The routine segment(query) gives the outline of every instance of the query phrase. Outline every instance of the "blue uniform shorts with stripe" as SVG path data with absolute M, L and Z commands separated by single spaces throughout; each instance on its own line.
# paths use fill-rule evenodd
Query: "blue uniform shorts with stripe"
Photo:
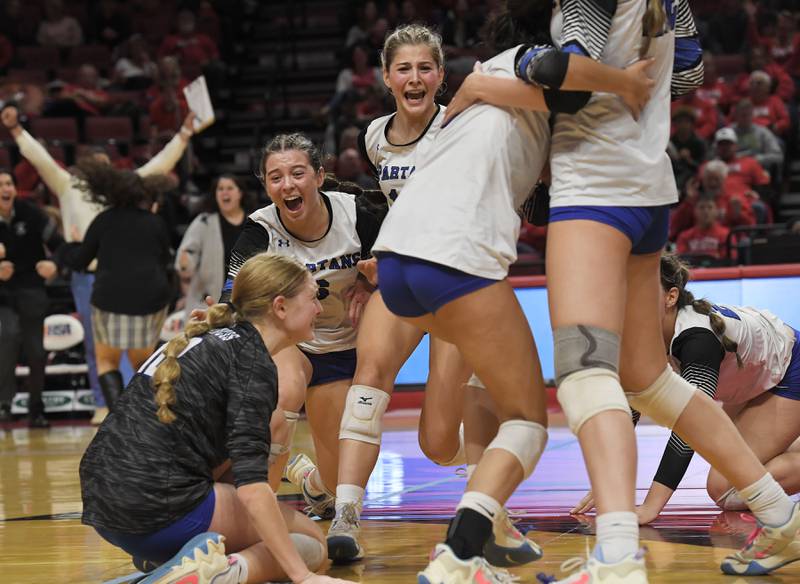
M 390 311 L 401 317 L 416 317 L 435 313 L 439 308 L 460 297 L 495 283 L 499 281 L 471 275 L 456 269 L 417 258 L 386 252 L 375 253 L 378 259 L 378 278 L 383 299 Z
M 549 219 L 550 223 L 569 220 L 589 220 L 605 224 L 621 232 L 630 239 L 632 246 L 632 254 L 637 255 L 651 254 L 662 250 L 667 242 L 669 222 L 669 205 L 649 207 L 598 206 L 579 206 L 551 207 Z
M 301 350 L 309 360 L 312 366 L 312 375 L 309 386 L 313 386 L 345 379 L 351 379 L 354 375 L 356 368 L 356 349 L 348 349 L 346 350 L 317 354 Z
M 186 515 L 160 530 L 147 534 L 133 534 L 121 533 L 98 527 L 94 528 L 100 536 L 110 543 L 120 548 L 132 556 L 161 563 L 165 562 L 171 558 L 189 541 L 197 535 L 207 532 L 212 520 L 215 506 L 215 493 L 213 487 L 204 500 L 193 510 Z

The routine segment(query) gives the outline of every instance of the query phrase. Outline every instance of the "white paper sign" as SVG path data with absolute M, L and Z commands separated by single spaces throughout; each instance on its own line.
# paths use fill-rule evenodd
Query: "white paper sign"
M 199 132 L 213 124 L 215 120 L 214 112 L 204 75 L 200 76 L 189 84 L 183 90 L 190 110 L 195 114 L 194 125 L 194 131 Z

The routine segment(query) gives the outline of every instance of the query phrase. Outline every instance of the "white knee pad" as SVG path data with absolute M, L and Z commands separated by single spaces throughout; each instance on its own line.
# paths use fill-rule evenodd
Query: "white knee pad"
M 524 478 L 528 478 L 533 471 L 546 445 L 548 436 L 546 428 L 539 423 L 516 419 L 507 421 L 500 425 L 497 435 L 487 447 L 486 450 L 495 449 L 502 449 L 514 455 L 518 460 L 523 468 Z
M 466 464 L 465 440 L 464 435 L 464 426 L 462 421 L 459 427 L 458 439 L 459 441 L 459 446 L 457 451 L 451 460 L 441 463 L 434 461 L 438 466 L 461 466 Z
M 326 558 L 325 546 L 318 540 L 308 535 L 297 533 L 290 533 L 290 537 L 298 553 L 310 571 L 315 572 L 321 567 Z
M 473 388 L 478 389 L 485 390 L 486 388 L 483 382 L 479 379 L 477 375 L 473 373 L 467 382 L 466 385 Z
M 626 393 L 630 406 L 648 416 L 660 425 L 672 429 L 680 416 L 696 392 L 696 388 L 667 366 L 663 373 L 647 388 L 637 393 Z
M 596 415 L 605 411 L 619 410 L 629 414 L 630 409 L 616 372 L 603 368 L 591 368 L 574 372 L 562 379 L 557 390 L 557 398 L 565 414 L 569 426 L 573 433 L 577 435 L 584 423 Z
M 381 441 L 381 420 L 390 400 L 390 395 L 378 389 L 362 385 L 352 385 L 348 391 L 345 408 L 340 425 L 340 439 L 350 439 L 371 444 L 380 445 Z

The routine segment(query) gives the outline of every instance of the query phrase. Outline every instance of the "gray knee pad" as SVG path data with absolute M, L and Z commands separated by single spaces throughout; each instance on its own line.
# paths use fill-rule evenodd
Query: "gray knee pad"
M 615 333 L 598 327 L 582 325 L 565 326 L 554 329 L 554 354 L 556 382 L 557 386 L 570 374 L 587 369 L 596 368 L 607 369 L 617 374 L 619 367 L 620 337 Z
M 618 334 L 593 326 L 577 325 L 559 328 L 554 331 L 556 383 L 558 387 L 557 396 L 572 431 L 577 434 L 585 422 L 601 412 L 616 410 L 629 412 L 629 407 L 619 380 L 618 369 L 620 340 Z

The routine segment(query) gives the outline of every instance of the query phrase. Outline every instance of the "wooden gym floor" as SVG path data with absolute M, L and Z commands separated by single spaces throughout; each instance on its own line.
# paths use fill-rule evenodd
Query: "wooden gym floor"
M 50 582 L 69 583 L 126 582 L 135 571 L 128 556 L 107 543 L 80 522 L 81 501 L 77 469 L 80 457 L 95 431 L 87 425 L 58 425 L 49 430 L 30 430 L 18 424 L 0 429 L 0 583 L 9 584 Z M 444 536 L 446 522 L 466 483 L 452 468 L 441 468 L 424 459 L 416 443 L 416 411 L 404 410 L 388 414 L 382 454 L 368 487 L 362 530 L 368 558 L 351 566 L 330 568 L 328 574 L 365 583 L 416 582 L 415 573 L 426 565 L 429 550 Z M 800 563 L 780 570 L 776 576 L 746 579 L 724 576 L 718 570 L 719 561 L 731 550 L 741 546 L 752 527 L 736 513 L 720 513 L 703 490 L 708 466 L 697 456 L 666 513 L 653 524 L 641 530 L 647 548 L 651 583 L 700 583 L 755 584 L 800 582 Z M 545 557 L 532 566 L 514 571 L 526 582 L 534 582 L 538 572 L 558 573 L 561 561 L 584 554 L 592 542 L 592 516 L 577 519 L 567 514 L 572 505 L 582 497 L 588 486 L 578 443 L 565 427 L 554 427 L 546 451 L 534 475 L 522 485 L 507 506 L 516 512 L 519 522 L 544 549 Z M 646 424 L 637 428 L 640 454 L 638 496 L 641 501 L 662 455 L 667 432 Z M 298 449 L 308 451 L 311 444 L 303 421 L 297 437 Z M 285 484 L 280 494 L 300 506 L 296 491 Z

